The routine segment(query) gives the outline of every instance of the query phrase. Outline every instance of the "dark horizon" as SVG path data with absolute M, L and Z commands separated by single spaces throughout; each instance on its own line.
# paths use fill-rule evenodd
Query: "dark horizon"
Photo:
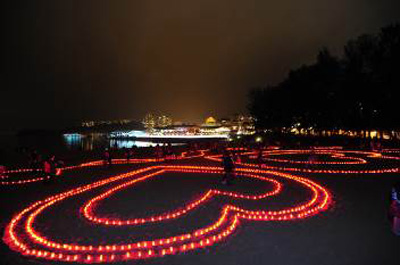
M 9 2 L 4 9 L 5 24 L 2 75 L 1 120 L 0 132 L 34 128 L 50 129 L 71 126 L 83 120 L 101 120 L 129 118 L 139 120 L 148 112 L 160 112 L 170 115 L 177 120 L 198 122 L 210 115 L 220 117 L 246 112 L 247 94 L 250 88 L 279 83 L 287 74 L 289 70 L 314 61 L 318 50 L 325 46 L 338 56 L 347 40 L 365 33 L 376 33 L 381 27 L 400 21 L 400 2 L 391 0 L 365 2 L 356 0 L 335 2 L 310 0 L 305 2 L 292 1 L 268 2 L 255 0 L 250 2 L 229 1 L 169 2 L 162 1 L 84 2 L 77 1 L 59 2 Z

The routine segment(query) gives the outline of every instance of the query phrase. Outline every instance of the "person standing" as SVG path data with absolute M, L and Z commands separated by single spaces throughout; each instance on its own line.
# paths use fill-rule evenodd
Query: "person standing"
M 239 150 L 237 150 L 235 156 L 236 163 L 240 164 L 241 162 L 241 154 Z
M 52 154 L 48 159 L 43 162 L 43 170 L 44 174 L 47 179 L 47 181 L 51 181 L 55 179 L 57 171 L 57 165 L 54 154 L 53 156 Z
M 261 147 L 260 147 L 257 154 L 257 162 L 259 166 L 260 170 L 262 168 L 263 162 L 263 151 Z
M 392 230 L 395 235 L 400 236 L 400 182 L 398 182 L 392 187 L 391 194 L 391 199 L 390 212 L 392 219 Z
M 134 155 L 134 151 L 132 146 L 131 148 L 129 148 L 126 152 L 126 154 L 127 162 L 131 161 L 129 160 L 132 159 Z
M 2 165 L 0 165 L 0 177 L 3 177 L 6 171 L 6 167 Z
M 230 154 L 228 150 L 225 150 L 223 154 L 223 158 L 222 161 L 224 169 L 224 174 L 222 178 L 222 184 L 226 185 L 230 185 L 233 179 L 233 177 L 234 163 Z
M 48 160 L 45 160 L 43 163 L 43 168 L 44 176 L 46 179 L 46 181 L 50 181 L 52 176 L 51 175 L 51 168 L 50 164 Z
M 124 148 L 124 155 L 126 159 L 126 162 L 129 163 L 131 158 L 131 149 L 129 148 Z
M 33 150 L 31 154 L 30 162 L 31 168 L 35 169 L 39 169 L 41 165 L 44 162 L 42 161 L 41 160 L 41 155 L 35 150 Z
M 163 157 L 163 150 L 162 146 L 159 145 L 161 144 L 157 144 L 155 148 L 155 155 L 157 159 L 158 160 L 160 161 Z
M 111 154 L 109 149 L 105 149 L 105 151 L 103 155 L 104 162 L 104 166 L 105 165 L 111 166 L 112 165 L 112 161 Z

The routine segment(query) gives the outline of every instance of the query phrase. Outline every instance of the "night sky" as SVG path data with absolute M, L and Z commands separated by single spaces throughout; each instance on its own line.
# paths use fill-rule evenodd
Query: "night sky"
M 347 40 L 364 33 L 376 33 L 382 26 L 400 21 L 400 0 L 281 0 L 277 1 L 261 0 L 202 0 L 84 1 L 11 1 L 2 4 L 1 87 L 1 131 L 10 131 L 26 128 L 59 128 L 84 120 L 118 119 L 125 118 L 141 119 L 147 111 L 162 112 L 170 115 L 176 120 L 198 122 L 210 114 L 219 117 L 246 111 L 248 89 L 280 82 L 290 69 L 313 61 L 318 50 L 325 45 L 338 55 Z

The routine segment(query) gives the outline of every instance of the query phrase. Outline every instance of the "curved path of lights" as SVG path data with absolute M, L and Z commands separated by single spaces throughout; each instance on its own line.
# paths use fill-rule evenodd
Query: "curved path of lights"
M 320 149 L 306 150 L 271 150 L 263 151 L 263 161 L 260 165 L 256 160 L 259 151 L 253 151 L 243 152 L 239 154 L 240 160 L 235 162 L 237 165 L 255 168 L 254 167 L 271 170 L 287 171 L 307 173 L 332 174 L 372 174 L 395 173 L 400 171 L 399 165 L 391 166 L 375 166 L 377 169 L 338 169 L 332 168 L 324 169 L 312 168 L 312 166 L 317 165 L 331 166 L 336 165 L 341 166 L 364 165 L 373 164 L 375 158 L 380 163 L 388 161 L 399 161 L 400 157 L 384 155 L 387 151 L 383 149 L 382 153 L 373 151 L 341 150 L 337 148 L 328 148 L 330 149 L 318 148 Z M 314 155 L 326 155 L 341 161 L 309 161 L 293 159 L 287 159 L 273 158 L 270 156 L 295 155 L 305 155 L 303 154 Z M 210 155 L 205 157 L 210 160 L 218 161 L 222 161 L 222 155 Z M 243 162 L 243 158 L 250 158 L 249 162 Z M 283 166 L 270 164 L 270 162 L 283 164 Z M 307 168 L 298 167 L 299 164 L 307 165 Z M 360 158 L 353 155 L 364 156 L 369 159 Z M 389 153 L 394 153 L 398 151 L 390 149 Z
M 335 151 L 317 150 L 280 150 L 278 151 L 267 151 L 263 152 L 263 160 L 268 161 L 284 163 L 301 164 L 313 164 L 318 165 L 316 164 L 329 165 L 334 164 L 339 165 L 362 164 L 366 164 L 367 160 L 361 158 L 355 157 L 346 157 L 343 151 L 339 152 Z M 298 154 L 317 155 L 327 155 L 331 157 L 343 161 L 312 161 L 296 160 L 272 158 L 267 156 L 291 155 L 300 155 Z
M 144 181 L 149 181 L 155 176 L 168 172 L 176 172 L 182 174 L 201 173 L 222 175 L 224 170 L 220 167 L 213 167 L 182 165 L 158 165 L 143 168 L 111 177 L 58 194 L 36 202 L 32 204 L 17 214 L 11 221 L 6 229 L 4 239 L 11 248 L 27 256 L 44 259 L 85 263 L 97 263 L 149 258 L 175 254 L 213 245 L 223 240 L 234 232 L 242 220 L 267 221 L 285 221 L 306 218 L 327 209 L 331 200 L 329 192 L 322 186 L 306 178 L 286 173 L 248 168 L 236 168 L 236 174 L 242 178 L 252 178 L 271 183 L 273 188 L 260 194 L 245 194 L 213 189 L 203 192 L 196 200 L 180 205 L 174 210 L 157 215 L 130 219 L 117 218 L 112 219 L 96 216 L 96 205 L 121 190 L 135 185 Z M 309 195 L 307 199 L 292 206 L 288 206 L 278 210 L 271 210 L 267 208 L 258 210 L 251 210 L 231 204 L 221 205 L 220 216 L 212 223 L 199 229 L 163 238 L 149 238 L 148 240 L 134 241 L 128 236 L 126 240 L 118 244 L 112 244 L 86 245 L 75 242 L 63 242 L 58 239 L 53 239 L 48 235 L 43 235 L 35 228 L 41 226 L 40 217 L 42 213 L 51 211 L 55 205 L 62 203 L 67 199 L 84 193 L 88 193 L 99 188 L 109 187 L 107 190 L 87 201 L 80 208 L 80 212 L 87 222 L 91 222 L 93 226 L 139 226 L 151 222 L 164 222 L 171 219 L 177 219 L 193 211 L 216 196 L 222 196 L 238 200 L 262 200 L 280 194 L 284 187 L 280 180 L 295 182 L 306 190 Z
M 6 170 L 0 177 L 0 185 L 15 185 L 28 184 L 46 180 L 50 178 L 46 176 L 32 176 L 17 180 L 13 180 L 10 176 L 14 176 L 17 174 L 31 173 L 35 173 L 39 174 L 42 173 L 42 169 L 37 169 L 24 168 L 18 169 Z M 139 164 L 161 162 L 169 160 L 165 158 L 141 158 L 137 159 L 112 159 L 112 165 L 133 164 Z M 57 169 L 57 175 L 61 175 L 61 171 L 66 171 L 79 169 L 87 167 L 95 167 L 104 166 L 104 161 L 102 160 L 93 161 L 84 163 L 77 165 L 62 167 Z M 207 150 L 197 150 L 198 154 L 191 154 L 187 152 L 182 152 L 182 154 L 171 159 L 175 160 L 195 158 L 196 157 L 203 157 L 206 151 Z
M 339 147 L 330 148 L 316 148 L 312 150 L 280 150 L 276 149 L 263 151 L 267 164 L 260 165 L 246 162 L 237 162 L 236 175 L 244 179 L 255 179 L 269 183 L 273 187 L 258 194 L 248 194 L 212 189 L 201 192 L 195 200 L 175 205 L 174 209 L 154 215 L 127 218 L 120 216 L 107 217 L 99 214 L 98 209 L 103 202 L 124 189 L 133 188 L 139 183 L 152 180 L 156 176 L 162 177 L 166 172 L 174 172 L 180 174 L 188 174 L 199 173 L 220 176 L 223 172 L 223 168 L 219 167 L 184 165 L 172 165 L 163 159 L 132 159 L 128 162 L 124 159 L 113 160 L 113 164 L 124 164 L 128 163 L 144 165 L 142 168 L 110 177 L 66 191 L 33 203 L 14 216 L 5 230 L 4 240 L 13 250 L 31 258 L 82 263 L 101 263 L 142 259 L 172 255 L 214 245 L 230 236 L 244 220 L 259 221 L 286 221 L 307 218 L 327 209 L 332 199 L 328 190 L 310 179 L 279 171 L 294 171 L 306 173 L 343 174 L 362 174 L 399 172 L 399 167 L 358 170 L 326 169 L 274 166 L 270 163 L 323 165 L 360 166 L 368 164 L 375 159 L 382 161 L 389 160 L 400 160 L 400 157 L 384 155 L 400 152 L 398 149 L 382 150 L 381 152 L 353 151 L 343 150 Z M 90 195 L 92 191 L 96 195 L 79 202 L 80 207 L 71 209 L 80 213 L 80 220 L 103 232 L 112 227 L 140 227 L 149 223 L 162 223 L 181 218 L 195 211 L 201 206 L 219 196 L 231 199 L 230 203 L 220 206 L 219 217 L 203 227 L 167 236 L 156 236 L 138 240 L 129 235 L 118 242 L 108 242 L 107 238 L 87 244 L 81 243 L 81 240 L 70 240 L 64 241 L 58 236 L 52 236 L 43 231 L 39 231 L 38 227 L 46 226 L 41 217 L 44 213 L 50 214 L 54 207 L 62 203 L 68 206 L 68 199 L 85 194 Z M 261 209 L 249 209 L 235 205 L 234 200 L 264 201 L 277 196 L 285 189 L 286 182 L 296 184 L 307 192 L 308 197 L 300 202 L 273 210 L 263 203 Z M 304 161 L 277 157 L 291 155 L 327 155 L 338 161 Z M 186 159 L 203 156 L 210 160 L 221 161 L 221 155 L 207 155 L 203 149 L 200 154 L 192 155 L 184 153 L 173 160 Z M 257 151 L 248 151 L 244 148 L 232 149 L 241 159 L 253 159 L 257 155 Z M 64 168 L 61 170 L 78 170 L 82 168 L 99 166 L 103 165 L 103 161 L 94 161 Z M 6 185 L 30 183 L 41 180 L 27 179 L 14 181 L 7 179 Z M 33 171 L 28 168 L 6 172 L 9 174 Z M 156 164 L 148 165 L 157 162 L 166 162 L 162 165 Z
M 400 154 L 400 149 L 385 149 L 381 150 L 382 153 L 395 154 Z
M 257 195 L 249 195 L 218 190 L 212 189 L 209 190 L 203 194 L 196 200 L 183 206 L 182 206 L 171 212 L 159 214 L 160 215 L 143 218 L 125 219 L 126 220 L 119 219 L 103 218 L 94 215 L 94 211 L 95 205 L 100 203 L 103 200 L 117 192 L 130 186 L 138 182 L 137 178 L 131 181 L 117 186 L 93 198 L 84 204 L 82 214 L 89 220 L 98 224 L 111 225 L 115 225 L 119 226 L 124 225 L 132 225 L 150 223 L 159 222 L 168 219 L 175 219 L 183 215 L 188 213 L 196 208 L 206 201 L 211 199 L 215 196 L 226 196 L 236 198 L 251 200 L 259 200 L 274 195 L 278 194 L 281 189 L 281 184 L 275 180 L 253 174 L 243 173 L 239 176 L 259 179 L 265 181 L 271 181 L 274 185 L 274 190 L 265 192 L 265 193 Z M 221 173 L 221 169 L 213 171 L 202 170 L 198 172 L 212 174 Z M 167 171 L 173 171 L 174 168 L 165 167 L 164 170 L 158 172 L 157 174 Z M 185 172 L 189 173 L 197 171 L 182 169 L 177 172 Z

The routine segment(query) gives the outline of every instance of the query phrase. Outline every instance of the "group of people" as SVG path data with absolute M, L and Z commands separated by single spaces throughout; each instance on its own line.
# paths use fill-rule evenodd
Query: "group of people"
M 45 159 L 43 159 L 43 157 L 37 150 L 33 150 L 30 154 L 29 160 L 30 168 L 40 170 L 42 170 L 44 176 L 48 182 L 54 180 L 61 172 L 60 168 L 64 165 L 63 161 L 59 160 L 57 160 L 55 155 L 54 154 L 50 155 Z
M 154 153 L 155 157 L 159 159 L 164 158 L 169 158 L 173 159 L 176 158 L 176 155 L 171 143 L 166 143 L 163 145 L 158 144 L 155 146 Z
M 231 185 L 234 179 L 234 173 L 233 175 L 234 170 L 235 160 L 240 162 L 240 155 L 233 153 L 233 156 L 230 152 L 226 147 L 223 152 L 223 157 L 222 161 L 224 169 L 224 174 L 221 182 L 225 185 Z M 173 149 L 171 143 L 162 145 L 157 144 L 154 149 L 154 156 L 159 159 L 164 158 L 169 158 L 173 159 L 176 155 Z M 105 148 L 103 155 L 103 164 L 110 167 L 112 164 L 112 153 L 110 148 Z M 135 148 L 127 148 L 123 151 L 126 159 L 128 163 L 130 159 L 133 159 L 136 154 Z M 191 145 L 189 150 L 195 150 L 192 148 L 198 148 L 197 144 L 195 145 Z
M 112 164 L 113 152 L 111 148 L 105 148 L 104 152 L 103 153 L 103 164 L 109 166 L 113 165 Z M 136 156 L 136 147 L 134 146 L 130 148 L 125 148 L 123 149 L 124 153 L 124 156 L 127 162 L 128 162 Z
M 43 169 L 44 175 L 47 179 L 49 181 L 53 181 L 56 177 L 58 175 L 61 173 L 60 167 L 61 167 L 63 163 L 61 161 L 57 161 L 55 155 L 51 155 L 48 159 L 43 161 Z

